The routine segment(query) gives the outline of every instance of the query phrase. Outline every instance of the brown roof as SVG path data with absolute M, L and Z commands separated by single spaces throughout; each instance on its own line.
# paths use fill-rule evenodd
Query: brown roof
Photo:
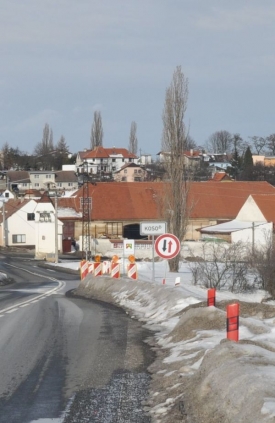
M 250 194 L 275 194 L 275 188 L 267 182 L 245 182 L 233 181 L 229 183 L 223 183 L 212 181 L 208 181 L 206 182 L 200 182 L 192 184 L 191 196 L 193 200 L 194 207 L 192 213 L 192 218 L 234 219 Z
M 73 171 L 56 171 L 55 174 L 55 182 L 77 182 L 78 180 L 76 173 Z
M 83 160 L 93 158 L 108 158 L 113 155 L 122 155 L 123 158 L 137 158 L 137 156 L 129 152 L 127 149 L 123 148 L 118 148 L 114 147 L 110 148 L 105 148 L 101 146 L 99 146 L 92 150 L 88 150 L 83 156 Z
M 138 164 L 131 162 L 130 163 L 128 162 L 126 163 L 116 171 L 113 173 L 117 173 L 126 168 L 131 167 L 136 168 L 140 168 L 142 167 Z
M 30 201 L 32 200 L 28 199 L 22 199 L 24 200 L 18 199 L 9 199 L 7 202 L 6 201 L 4 206 L 5 210 L 5 219 L 9 218 L 11 216 L 19 210 Z M 0 213 L 0 221 L 2 224 L 3 220 L 3 213 Z
M 7 175 L 9 182 L 22 183 L 30 183 L 30 179 L 29 172 L 27 171 L 9 171 L 8 170 Z
M 253 194 L 252 197 L 260 209 L 263 214 L 265 218 L 268 222 L 275 222 L 275 195 L 257 194 Z
M 53 202 L 52 198 L 50 196 L 49 198 L 48 192 L 44 192 L 41 196 L 40 199 L 36 200 L 38 204 L 39 203 L 52 203 L 50 204 L 54 205 Z
M 89 184 L 89 195 L 92 199 L 92 205 L 91 220 L 98 220 L 112 221 L 121 220 L 135 220 L 156 219 L 160 218 L 160 203 L 163 196 L 165 183 L 159 182 L 126 182 L 122 184 L 118 182 L 107 183 L 101 182 L 96 185 Z M 222 184 L 218 182 L 208 181 L 206 182 L 192 182 L 190 191 L 189 202 L 192 206 L 191 218 L 195 219 L 208 218 L 229 220 L 234 219 L 249 196 L 253 194 L 271 194 L 275 195 L 275 188 L 266 182 L 245 182 L 233 181 L 227 184 Z M 82 208 L 80 199 L 83 195 L 83 187 L 76 192 L 76 197 L 70 198 L 61 198 L 58 200 L 60 206 L 64 207 L 67 201 L 67 207 L 72 207 L 81 212 Z
M 232 180 L 229 175 L 225 172 L 216 172 L 213 177 L 212 180 L 215 181 L 224 181 L 222 180 L 230 181 Z

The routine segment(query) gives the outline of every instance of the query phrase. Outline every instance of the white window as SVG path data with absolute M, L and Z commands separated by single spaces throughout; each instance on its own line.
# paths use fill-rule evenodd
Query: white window
M 35 173 L 34 178 L 38 179 L 36 178 L 39 178 L 39 176 L 40 175 L 36 174 Z
M 35 188 L 36 187 L 39 187 L 39 183 L 34 183 Z
M 68 186 L 70 187 L 74 185 L 73 184 L 72 182 L 68 182 Z
M 52 175 L 50 174 L 46 174 L 46 179 L 51 179 Z
M 19 234 L 17 235 L 12 235 L 12 242 L 15 243 L 26 243 L 26 235 L 24 234 Z
M 60 182 L 58 182 L 57 185 L 58 187 L 62 187 L 62 183 Z

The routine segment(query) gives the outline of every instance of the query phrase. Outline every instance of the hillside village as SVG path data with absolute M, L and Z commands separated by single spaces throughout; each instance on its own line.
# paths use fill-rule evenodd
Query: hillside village
M 162 200 L 166 181 L 156 169 L 163 169 L 166 153 L 159 152 L 159 162 L 154 167 L 151 156 L 138 156 L 123 148 L 106 148 L 99 146 L 91 150 L 77 152 L 75 164 L 63 165 L 62 170 L 33 169 L 29 170 L 4 170 L 0 182 L 1 197 L 0 232 L 0 246 L 6 248 L 13 247 L 34 249 L 36 258 L 53 257 L 57 253 L 69 253 L 73 250 L 72 245 L 77 245 L 79 250 L 83 250 L 83 236 L 88 224 L 94 252 L 102 254 L 119 252 L 121 239 L 136 239 L 137 254 L 142 258 L 147 257 L 152 241 L 149 237 L 140 235 L 140 223 L 145 222 L 155 222 L 163 220 Z M 209 163 L 210 155 L 191 149 L 183 153 L 185 166 L 192 172 L 204 163 L 208 163 L 211 172 L 208 177 L 198 181 L 195 177 L 190 184 L 190 190 L 188 195 L 189 219 L 184 240 L 192 241 L 215 239 L 222 240 L 230 243 L 240 241 L 254 243 L 264 243 L 267 233 L 273 236 L 275 220 L 275 187 L 265 181 L 235 181 L 224 169 L 231 165 L 225 161 L 220 163 L 220 157 Z M 88 215 L 84 208 L 85 198 L 89 201 L 90 207 Z

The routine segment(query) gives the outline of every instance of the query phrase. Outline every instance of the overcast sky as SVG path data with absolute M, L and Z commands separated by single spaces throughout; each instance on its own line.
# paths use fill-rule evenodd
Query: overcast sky
M 189 94 L 186 122 L 197 145 L 203 145 L 211 134 L 219 130 L 226 130 L 232 133 L 239 133 L 246 140 L 252 135 L 267 136 L 275 132 L 275 0 L 207 0 L 23 0 L 0 0 L 0 149 L 6 141 L 12 147 L 31 153 L 37 143 L 41 141 L 43 128 L 46 122 L 52 127 L 55 144 L 63 134 L 72 153 L 90 147 L 90 135 L 94 110 L 101 111 L 104 133 L 103 146 L 128 147 L 131 122 L 136 121 L 139 152 L 155 156 L 161 149 L 162 115 L 166 89 L 169 85 L 176 66 L 180 65 L 189 82 Z

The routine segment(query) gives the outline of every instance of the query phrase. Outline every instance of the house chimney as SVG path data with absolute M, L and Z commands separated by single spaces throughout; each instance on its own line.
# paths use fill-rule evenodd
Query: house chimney
M 190 156 L 193 156 L 193 149 L 190 149 Z

